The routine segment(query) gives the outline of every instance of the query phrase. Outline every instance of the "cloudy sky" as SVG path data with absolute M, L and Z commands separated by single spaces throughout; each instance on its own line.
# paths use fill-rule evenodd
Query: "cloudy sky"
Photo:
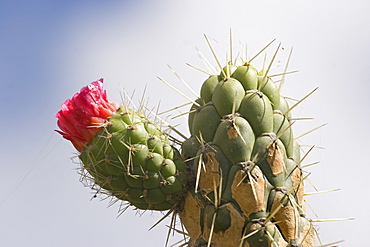
M 197 92 L 206 75 L 186 65 L 186 63 L 206 69 L 197 52 L 197 48 L 216 66 L 203 35 L 208 36 L 221 61 L 225 61 L 231 28 L 234 42 L 233 50 L 237 53 L 241 44 L 247 47 L 247 56 L 251 57 L 272 40 L 277 39 L 267 51 L 267 59 L 271 57 L 278 44 L 282 44 L 272 72 L 282 73 L 291 47 L 294 51 L 288 69 L 300 71 L 286 77 L 283 95 L 298 99 L 319 86 L 318 90 L 292 113 L 298 117 L 313 117 L 314 120 L 301 121 L 294 125 L 297 136 L 326 122 L 326 126 L 301 139 L 301 143 L 321 147 L 313 150 L 305 164 L 320 161 L 318 165 L 309 168 L 311 184 L 306 182 L 306 191 L 338 189 L 342 190 L 332 193 L 307 196 L 307 201 L 314 211 L 307 209 L 312 218 L 326 219 L 354 217 L 354 221 L 336 221 L 317 224 L 323 244 L 344 240 L 339 246 L 362 246 L 369 242 L 367 229 L 370 218 L 369 176 L 370 172 L 369 152 L 370 90 L 369 78 L 370 30 L 369 2 L 363 1 L 303 0 L 299 1 L 277 0 L 272 1 L 230 0 L 215 0 L 101 1 L 94 0 L 84 1 L 19 0 L 15 1 L 0 1 L 0 71 L 1 79 L 0 102 L 1 129 L 0 156 L 0 246 L 140 246 L 164 246 L 168 221 L 149 231 L 150 227 L 161 218 L 161 214 L 148 212 L 140 216 L 131 208 L 117 219 L 118 204 L 108 208 L 109 203 L 98 198 L 91 200 L 93 194 L 79 182 L 73 146 L 55 133 L 56 125 L 55 113 L 60 109 L 62 103 L 81 88 L 93 81 L 103 77 L 110 101 L 120 103 L 123 90 L 133 95 L 133 101 L 138 104 L 145 87 L 149 106 L 166 110 L 187 101 L 157 79 L 157 75 L 174 85 L 190 97 L 194 97 L 166 65 L 170 66 Z M 169 121 L 174 124 L 183 123 L 179 128 L 186 134 L 186 117 Z M 262 67 L 262 56 L 254 62 L 256 67 Z M 171 237 L 171 244 L 180 238 Z

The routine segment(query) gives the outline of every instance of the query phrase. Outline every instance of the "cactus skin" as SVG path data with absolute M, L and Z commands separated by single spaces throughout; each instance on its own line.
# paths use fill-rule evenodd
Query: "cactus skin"
M 303 180 L 300 166 L 300 150 L 293 137 L 289 107 L 271 78 L 260 73 L 252 66 L 248 64 L 238 66 L 228 64 L 219 75 L 213 75 L 206 79 L 201 88 L 201 97 L 195 101 L 202 106 L 192 106 L 193 111 L 189 117 L 189 128 L 192 136 L 182 144 L 182 153 L 193 173 L 193 180 L 179 210 L 180 219 L 187 230 L 190 238 L 188 246 L 232 247 L 237 246 L 251 247 L 294 246 L 309 247 L 314 245 L 315 238 L 314 229 L 310 221 L 306 219 L 303 206 Z

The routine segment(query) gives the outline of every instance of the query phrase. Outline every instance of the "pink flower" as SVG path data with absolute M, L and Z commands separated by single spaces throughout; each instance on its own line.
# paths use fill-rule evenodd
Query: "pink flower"
M 86 86 L 81 89 L 80 92 L 75 94 L 72 99 L 68 99 L 63 103 L 62 108 L 56 115 L 58 119 L 57 125 L 62 131 L 55 130 L 62 135 L 65 139 L 70 140 L 76 149 L 81 152 L 85 147 L 86 144 L 92 141 L 96 134 L 103 126 L 107 119 L 115 113 L 119 106 L 108 101 L 107 98 L 106 92 L 103 88 L 103 79 L 101 79 L 91 83 L 91 85 Z

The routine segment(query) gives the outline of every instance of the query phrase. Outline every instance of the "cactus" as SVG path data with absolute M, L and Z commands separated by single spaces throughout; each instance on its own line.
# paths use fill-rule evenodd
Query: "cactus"
M 59 131 L 66 139 L 71 140 L 73 144 L 80 153 L 79 157 L 82 162 L 85 178 L 90 178 L 93 182 L 92 188 L 102 189 L 109 195 L 127 202 L 139 209 L 168 210 L 178 204 L 184 192 L 184 184 L 186 184 L 186 166 L 175 147 L 171 146 L 167 136 L 154 124 L 140 112 L 136 112 L 131 109 L 108 102 L 106 98 L 106 94 L 103 90 L 103 80 L 101 79 L 84 88 L 70 100 L 64 103 L 61 111 L 57 113 L 58 123 L 63 132 Z M 86 136 L 85 140 L 79 137 L 80 133 Z M 88 139 L 84 132 L 89 132 Z M 76 124 L 76 121 L 86 124 Z
M 304 247 L 315 246 L 315 231 L 313 225 L 306 217 L 303 202 L 303 174 L 300 166 L 301 160 L 299 146 L 293 137 L 291 113 L 285 98 L 280 95 L 279 89 L 270 77 L 264 72 L 260 72 L 247 61 L 237 66 L 230 61 L 218 74 L 209 76 L 201 86 L 200 98 L 196 100 L 190 110 L 188 125 L 191 137 L 182 144 L 182 154 L 194 176 L 186 196 L 179 211 L 180 218 L 190 237 L 189 246 L 249 246 L 253 247 L 288 246 L 299 246 Z
M 61 110 L 56 114 L 61 131 L 57 131 L 66 139 L 70 140 L 79 153 L 78 157 L 81 161 L 83 178 L 89 178 L 91 188 L 143 210 L 169 210 L 179 217 L 187 232 L 187 245 L 191 247 L 209 246 L 238 247 L 270 247 L 274 246 L 301 247 L 314 246 L 316 232 L 311 221 L 306 216 L 303 197 L 303 173 L 300 165 L 302 160 L 299 146 L 293 137 L 291 110 L 299 103 L 290 107 L 273 80 L 268 75 L 268 71 L 259 71 L 248 62 L 244 61 L 240 65 L 234 64 L 230 60 L 217 74 L 211 75 L 202 83 L 199 99 L 194 100 L 189 112 L 188 123 L 190 135 L 181 145 L 181 153 L 170 143 L 168 134 L 163 132 L 157 125 L 141 112 L 109 102 L 102 86 L 103 80 L 99 80 L 84 88 L 71 99 L 64 103 Z

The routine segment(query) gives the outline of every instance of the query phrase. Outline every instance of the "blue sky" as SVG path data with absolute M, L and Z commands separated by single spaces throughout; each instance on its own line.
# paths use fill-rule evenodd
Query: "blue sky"
M 167 230 L 164 223 L 148 233 L 148 228 L 162 216 L 158 213 L 146 213 L 140 217 L 132 209 L 116 219 L 118 206 L 107 208 L 108 201 L 91 200 L 92 193 L 79 182 L 79 176 L 75 170 L 78 166 L 70 159 L 76 154 L 72 146 L 55 132 L 56 120 L 54 116 L 64 101 L 90 82 L 103 77 L 110 101 L 120 103 L 122 90 L 134 95 L 134 102 L 138 102 L 145 87 L 150 106 L 155 108 L 161 100 L 161 110 L 188 102 L 155 78 L 159 76 L 193 97 L 191 93 L 185 88 L 167 66 L 167 63 L 197 92 L 206 75 L 186 66 L 186 62 L 205 69 L 196 52 L 196 46 L 215 65 L 202 34 L 207 34 L 222 60 L 228 47 L 229 29 L 233 31 L 235 50 L 242 44 L 247 44 L 250 57 L 273 39 L 278 39 L 268 53 L 270 58 L 279 41 L 284 48 L 279 54 L 274 71 L 282 72 L 290 48 L 295 47 L 289 68 L 301 72 L 287 76 L 284 95 L 299 98 L 318 86 L 318 91 L 293 112 L 295 116 L 316 118 L 312 121 L 298 122 L 295 131 L 299 134 L 325 123 L 329 125 L 302 139 L 303 143 L 326 147 L 314 151 L 306 163 L 320 161 L 319 165 L 307 169 L 312 173 L 310 180 L 320 190 L 342 188 L 339 192 L 306 197 L 320 218 L 356 217 L 356 221 L 323 223 L 319 225 L 322 241 L 326 243 L 346 239 L 340 246 L 359 246 L 367 241 L 367 225 L 370 220 L 367 175 L 370 171 L 367 155 L 370 146 L 368 128 L 370 106 L 369 93 L 370 18 L 367 13 L 370 6 L 366 1 L 247 1 L 192 1 L 143 1 L 0 1 L 0 71 L 1 75 L 0 106 L 2 138 L 0 145 L 0 237 L 2 246 L 148 246 L 163 246 Z M 180 129 L 186 134 L 186 118 L 179 118 L 172 123 L 183 123 Z M 257 59 L 256 66 L 261 66 L 262 61 Z M 308 183 L 306 191 L 314 190 Z

